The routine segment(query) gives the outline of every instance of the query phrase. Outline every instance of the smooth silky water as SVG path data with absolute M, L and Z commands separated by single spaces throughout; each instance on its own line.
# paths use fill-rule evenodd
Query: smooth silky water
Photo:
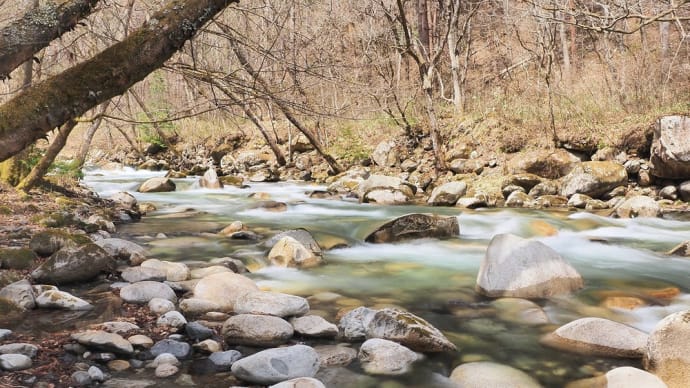
M 428 356 L 412 373 L 398 378 L 382 377 L 364 377 L 352 381 L 351 386 L 433 386 L 433 372 L 447 376 L 457 364 L 477 360 L 490 360 L 522 369 L 546 386 L 558 387 L 569 381 L 590 376 L 620 365 L 640 366 L 638 361 L 595 358 L 562 353 L 541 346 L 538 342 L 540 336 L 571 320 L 586 316 L 599 316 L 623 322 L 648 332 L 663 317 L 673 312 L 690 308 L 689 284 L 690 260 L 666 256 L 664 252 L 690 236 L 690 222 L 666 219 L 614 219 L 581 212 L 494 209 L 474 211 L 442 207 L 408 206 L 381 206 L 338 200 L 310 199 L 308 193 L 323 187 L 301 183 L 250 183 L 248 188 L 200 189 L 192 178 L 176 180 L 178 191 L 167 193 L 137 194 L 136 189 L 145 179 L 165 174 L 126 169 L 121 171 L 88 171 L 84 182 L 104 198 L 122 190 L 130 192 L 141 202 L 154 202 L 159 209 L 142 218 L 141 222 L 118 226 L 118 236 L 133 240 L 149 248 L 151 257 L 194 264 L 225 256 L 239 258 L 247 264 L 260 287 L 309 297 L 312 311 L 335 323 L 338 309 L 363 305 L 371 307 L 399 306 L 421 316 L 443 331 L 460 349 L 456 354 Z M 475 295 L 474 286 L 480 262 L 490 239 L 498 233 L 510 233 L 539 240 L 553 248 L 571 263 L 585 278 L 585 289 L 572 296 L 538 301 L 554 324 L 538 327 L 521 325 L 498 319 L 488 299 Z M 447 240 L 426 239 L 390 244 L 370 244 L 363 241 L 366 235 L 386 221 L 413 212 L 458 216 L 461 235 Z M 265 240 L 279 231 L 305 227 L 326 249 L 324 266 L 305 270 L 277 268 L 267 265 Z M 651 301 L 651 305 L 633 310 L 614 310 L 598 306 L 606 295 L 643 295 L 645 290 L 678 287 L 682 293 L 669 302 Z M 236 219 L 263 237 L 258 241 L 233 240 L 215 234 Z M 278 213 L 253 207 L 260 201 L 249 197 L 253 193 L 267 193 L 271 200 L 286 202 L 288 211 Z M 356 373 L 363 373 L 356 363 L 347 368 Z M 199 377 L 199 382 L 214 383 L 213 377 Z M 334 300 L 330 292 L 342 295 Z M 168 238 L 155 238 L 163 232 Z

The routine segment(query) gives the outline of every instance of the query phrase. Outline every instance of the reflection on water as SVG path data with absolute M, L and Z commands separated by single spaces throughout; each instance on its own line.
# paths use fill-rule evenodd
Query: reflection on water
M 496 210 L 466 211 L 454 208 L 433 208 L 421 206 L 386 207 L 335 200 L 310 199 L 307 193 L 324 187 L 292 183 L 252 184 L 243 189 L 232 187 L 219 190 L 197 189 L 192 178 L 178 180 L 178 192 L 143 194 L 132 191 L 147 178 L 163 174 L 125 170 L 120 172 L 88 173 L 86 183 L 104 196 L 127 189 L 141 202 L 155 202 L 159 210 L 142 219 L 140 223 L 120 226 L 119 234 L 147 246 L 155 258 L 185 262 L 204 261 L 225 256 L 239 257 L 255 270 L 252 276 L 262 288 L 308 296 L 313 311 L 334 321 L 338 309 L 363 305 L 376 307 L 400 306 L 420 315 L 442 330 L 461 349 L 457 354 L 432 356 L 418 366 L 414 374 L 395 379 L 365 377 L 361 386 L 375 386 L 389 380 L 396 380 L 406 386 L 423 386 L 433 379 L 435 373 L 448 376 L 453 367 L 463 361 L 492 360 L 524 369 L 546 386 L 561 386 L 566 382 L 620 365 L 636 365 L 634 361 L 617 361 L 559 353 L 538 345 L 538 338 L 558 325 L 583 316 L 599 316 L 617 320 L 648 331 L 666 314 L 690 307 L 688 279 L 690 260 L 667 257 L 663 252 L 690 236 L 690 223 L 665 219 L 617 220 L 590 214 L 560 211 Z M 586 288 L 574 296 L 537 301 L 545 310 L 553 324 L 546 327 L 520 325 L 498 318 L 489 300 L 474 294 L 475 278 L 488 241 L 497 233 L 512 233 L 544 242 L 570 261 L 585 278 Z M 283 269 L 266 266 L 266 249 L 260 243 L 278 231 L 300 227 L 311 231 L 320 242 L 343 241 L 347 246 L 325 252 L 326 265 L 307 270 Z M 385 221 L 413 211 L 458 216 L 461 235 L 442 241 L 428 239 L 392 244 L 369 244 L 363 242 L 364 237 Z M 600 306 L 610 291 L 625 295 L 642 295 L 648 305 L 634 310 L 614 309 Z M 214 233 L 238 219 L 263 238 L 257 242 L 219 237 Z M 265 193 L 272 200 L 286 202 L 287 211 L 279 213 L 253 208 L 252 193 Z M 681 294 L 669 300 L 648 297 L 648 290 L 677 287 Z M 165 233 L 169 238 L 154 238 L 159 233 Z M 354 364 L 348 373 L 359 370 Z

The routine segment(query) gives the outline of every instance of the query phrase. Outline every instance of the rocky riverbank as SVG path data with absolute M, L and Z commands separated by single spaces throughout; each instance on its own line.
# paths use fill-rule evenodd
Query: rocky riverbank
M 369 376 L 403 376 L 422 360 L 432 357 L 455 357 L 462 350 L 425 319 L 397 307 L 350 305 L 324 315 L 341 296 L 331 293 L 298 296 L 261 289 L 246 273 L 244 262 L 230 257 L 208 258 L 205 264 L 192 266 L 153 258 L 144 246 L 114 237 L 119 223 L 134 222 L 153 205 L 139 204 L 131 194 L 122 192 L 105 201 L 80 189 L 28 199 L 3 189 L 3 243 L 0 264 L 0 384 L 44 387 L 101 385 L 115 387 L 200 384 L 209 377 L 226 385 L 299 386 L 346 386 L 374 384 Z M 389 205 L 416 203 L 438 206 L 468 208 L 505 207 L 584 209 L 621 217 L 657 217 L 686 212 L 690 186 L 675 165 L 674 179 L 657 176 L 668 169 L 656 159 L 606 148 L 585 158 L 564 150 L 538 151 L 499 157 L 458 144 L 449 154 L 450 171 L 439 176 L 424 148 L 409 149 L 387 141 L 378 146 L 367 166 L 357 166 L 342 174 L 331 175 L 306 146 L 289 167 L 276 168 L 263 150 L 231 150 L 223 154 L 197 149 L 199 156 L 172 166 L 170 177 L 199 174 L 198 186 L 212 188 L 285 179 L 315 180 L 327 184 L 327 190 L 311 192 L 312 197 L 343 199 Z M 690 377 L 690 361 L 683 356 L 688 337 L 687 311 L 668 315 L 650 334 L 600 317 L 584 317 L 554 328 L 538 301 L 579 292 L 586 280 L 554 250 L 539 242 L 508 234 L 496 234 L 489 244 L 476 279 L 475 294 L 489 301 L 492 313 L 508 315 L 513 322 L 543 328 L 542 345 L 588 356 L 629 359 L 631 363 L 589 380 L 572 382 L 572 386 L 627 385 L 643 381 L 650 387 L 681 387 Z M 484 386 L 518 382 L 525 387 L 540 387 L 535 377 L 513 367 L 470 357 L 459 363 L 445 361 L 454 369 L 428 375 L 424 386 Z M 390 220 L 363 240 L 370 243 L 386 243 L 414 238 L 446 238 L 458 235 L 457 218 L 414 214 Z M 299 228 L 266 239 L 266 261 L 274 266 L 308 268 L 323 265 L 324 250 L 308 231 Z M 80 316 L 78 325 L 45 335 L 3 329 L 30 316 L 58 316 L 67 311 Z M 262 238 L 240 222 L 233 222 L 218 233 L 239 240 Z M 171 178 L 152 178 L 137 189 L 142 192 L 176 191 L 176 183 Z M 255 205 L 274 212 L 286 211 L 287 204 L 265 198 Z M 653 291 L 656 301 L 676 297 L 679 289 Z M 151 159 L 139 167 L 171 168 L 171 161 Z M 354 362 L 363 374 L 343 369 Z M 687 243 L 674 251 L 685 255 Z M 216 164 L 211 167 L 206 152 Z

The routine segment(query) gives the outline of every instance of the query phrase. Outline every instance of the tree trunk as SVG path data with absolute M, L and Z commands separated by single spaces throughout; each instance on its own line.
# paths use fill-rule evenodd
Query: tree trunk
M 239 47 L 236 41 L 231 38 L 230 43 L 233 51 L 237 57 L 240 63 L 245 70 L 262 88 L 266 94 L 278 107 L 285 116 L 300 132 L 304 134 L 308 141 L 314 146 L 316 150 L 324 159 L 329 165 L 333 172 L 337 174 L 344 171 L 334 158 L 327 153 L 313 132 L 299 121 L 294 115 L 289 107 L 280 99 L 275 97 L 271 91 L 268 85 L 263 78 L 251 65 L 242 51 Z
M 69 135 L 76 125 L 77 121 L 71 120 L 58 129 L 55 137 L 45 153 L 27 176 L 17 185 L 17 189 L 28 193 L 39 181 L 40 182 L 47 172 L 59 153 L 65 145 Z
M 33 55 L 48 45 L 52 41 L 74 28 L 78 21 L 92 13 L 94 5 L 100 0 L 70 0 L 58 5 L 51 2 L 39 8 L 32 9 L 25 13 L 23 17 L 11 23 L 0 30 L 0 80 L 5 78 L 15 69 L 25 62 L 31 60 Z
M 429 122 L 429 130 L 436 161 L 436 168 L 440 171 L 447 171 L 447 165 L 445 159 L 445 154 L 441 140 L 438 127 L 434 104 L 432 85 L 433 68 L 429 67 L 424 73 L 423 86 L 425 97 L 427 115 Z
M 87 61 L 77 65 L 39 84 L 27 89 L 0 107 L 0 143 L 4 145 L 0 151 L 0 161 L 7 159 L 38 139 L 44 137 L 47 132 L 84 113 L 93 107 L 120 94 L 158 68 L 178 50 L 208 21 L 235 0 L 177 0 L 170 3 L 151 17 L 148 22 L 124 40 L 114 45 Z
M 79 170 L 83 168 L 90 146 L 96 133 L 102 122 L 103 118 L 101 115 L 105 112 L 110 102 L 105 102 L 107 103 L 103 103 L 98 111 L 96 118 L 87 129 L 85 133 L 81 144 L 76 157 L 73 162 L 75 168 Z
M 460 55 L 457 45 L 457 25 L 451 25 L 447 37 L 448 49 L 451 67 L 451 71 L 453 91 L 452 101 L 455 108 L 456 113 L 462 113 L 463 105 L 462 91 L 460 83 Z

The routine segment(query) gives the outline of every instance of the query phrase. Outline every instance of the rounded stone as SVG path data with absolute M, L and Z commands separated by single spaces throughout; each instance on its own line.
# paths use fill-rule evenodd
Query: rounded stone
M 400 375 L 409 372 L 412 364 L 416 361 L 422 359 L 423 355 L 417 353 L 395 342 L 378 338 L 374 338 L 366 341 L 361 345 L 358 355 L 359 360 L 363 369 L 369 374 L 384 375 Z
M 168 312 L 175 310 L 175 306 L 173 302 L 169 300 L 161 298 L 152 298 L 148 303 L 149 310 L 153 313 L 158 315 L 162 315 Z
M 180 328 L 184 327 L 187 323 L 186 319 L 180 312 L 176 311 L 169 311 L 158 318 L 157 323 L 156 321 L 157 326 L 167 326 L 175 328 Z
M 240 314 L 229 318 L 224 324 L 222 328 L 222 333 L 225 339 L 226 343 L 233 345 L 266 346 L 275 346 L 286 343 L 293 335 L 294 331 L 292 326 L 286 321 L 278 317 L 263 315 Z
M 327 321 L 322 317 L 315 315 L 292 318 L 290 321 L 295 332 L 305 337 L 328 338 L 332 338 L 338 335 L 339 331 L 336 325 Z
M 592 356 L 636 358 L 642 357 L 648 338 L 647 334 L 629 326 L 602 318 L 581 318 L 560 327 L 554 332 L 543 337 L 541 343 L 562 350 Z
M 0 369 L 7 371 L 18 371 L 27 369 L 31 368 L 32 364 L 31 358 L 25 355 L 21 354 L 0 354 Z
M 139 304 L 149 303 L 152 299 L 157 298 L 165 299 L 175 303 L 177 299 L 174 291 L 167 285 L 162 283 L 150 281 L 144 281 L 136 283 L 123 287 L 120 291 L 120 296 L 125 302 Z
M 155 376 L 158 378 L 165 378 L 170 377 L 178 373 L 180 369 L 176 366 L 171 364 L 162 364 L 155 368 Z
M 468 388 L 502 387 L 521 388 L 540 388 L 541 386 L 536 380 L 525 373 L 512 367 L 491 362 L 471 362 L 456 367 L 451 374 L 450 379 L 461 387 Z
M 150 350 L 151 354 L 155 357 L 161 354 L 165 353 L 169 353 L 173 355 L 178 359 L 184 359 L 188 358 L 191 354 L 191 347 L 188 343 L 182 342 L 177 341 L 169 339 L 165 339 L 156 343 Z
M 81 387 L 90 385 L 92 383 L 92 379 L 88 372 L 84 371 L 75 371 L 71 376 L 71 380 L 73 385 L 77 387 Z
M 127 339 L 133 346 L 147 349 L 153 346 L 154 342 L 153 341 L 150 337 L 143 335 L 133 335 Z
M 236 361 L 231 368 L 232 373 L 240 379 L 253 383 L 266 385 L 273 384 L 295 378 L 302 377 L 313 377 L 319 369 L 319 360 L 318 355 L 314 349 L 305 345 L 295 345 L 287 347 L 270 349 L 262 351 Z
M 211 354 L 208 359 L 214 366 L 217 370 L 222 371 L 229 371 L 235 362 L 242 358 L 242 354 L 236 350 L 228 350 L 230 351 L 216 352 Z
M 690 377 L 690 341 L 690 309 L 669 315 L 660 321 L 649 335 L 643 361 L 645 369 L 659 377 L 672 388 L 679 387 L 686 387 Z

